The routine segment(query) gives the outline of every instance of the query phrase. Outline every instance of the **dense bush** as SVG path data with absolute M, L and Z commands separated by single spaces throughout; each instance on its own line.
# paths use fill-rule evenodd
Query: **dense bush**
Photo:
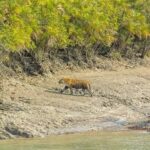
M 83 54 L 87 59 L 95 53 L 105 55 L 110 53 L 115 50 L 123 56 L 128 56 L 128 51 L 132 51 L 132 55 L 139 53 L 141 57 L 144 57 L 149 48 L 150 38 L 150 0 L 81 0 L 18 0 L 0 0 L 0 50 L 14 53 L 20 53 L 27 51 L 30 53 L 34 53 L 38 58 L 47 56 L 52 57 L 54 54 L 57 58 L 58 50 L 66 51 L 73 54 L 74 49 L 78 49 L 79 53 Z

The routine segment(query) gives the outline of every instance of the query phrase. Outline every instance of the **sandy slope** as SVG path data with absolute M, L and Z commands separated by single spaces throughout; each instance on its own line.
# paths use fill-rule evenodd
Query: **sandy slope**
M 132 122 L 149 119 L 150 113 L 150 69 L 148 68 L 141 67 L 136 69 L 130 69 L 114 71 L 84 71 L 77 73 L 63 73 L 59 75 L 47 77 L 24 77 L 23 79 L 19 78 L 6 78 L 1 81 L 0 124 L 0 138 L 7 138 L 23 136 L 23 137 L 42 136 L 58 133 L 74 132 L 92 130 L 105 129 L 114 130 L 122 128 Z M 84 96 L 80 95 L 80 93 L 74 93 L 77 95 L 69 95 L 69 91 L 63 94 L 59 94 L 59 88 L 58 81 L 62 76 L 66 76 L 90 80 L 92 83 L 92 87 L 94 96 L 89 98 L 88 94 Z

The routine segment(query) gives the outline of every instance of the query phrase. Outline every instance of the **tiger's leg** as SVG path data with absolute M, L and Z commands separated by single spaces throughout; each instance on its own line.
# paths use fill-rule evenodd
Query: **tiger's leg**
M 91 97 L 93 96 L 93 95 L 90 89 L 87 90 Z
M 91 91 L 92 90 L 88 90 L 88 91 L 92 98 L 93 95 Z
M 70 87 L 66 86 L 60 91 L 62 93 L 68 89 Z
M 82 89 L 78 89 L 78 93 L 81 95 L 83 95 L 84 94 Z
M 70 92 L 73 96 L 73 91 L 72 87 L 68 87 L 70 88 Z
M 92 98 L 93 95 L 91 89 L 91 87 L 90 84 L 87 90 L 91 96 Z
M 83 95 L 85 95 L 86 90 L 84 89 L 82 89 Z

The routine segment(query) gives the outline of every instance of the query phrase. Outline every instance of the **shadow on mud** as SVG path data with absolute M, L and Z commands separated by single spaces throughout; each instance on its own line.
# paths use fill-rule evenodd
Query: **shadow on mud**
M 143 130 L 149 132 L 150 132 L 150 119 L 145 121 L 140 121 L 132 124 L 128 126 L 128 129 L 133 130 Z
M 77 96 L 88 97 L 92 97 L 89 95 L 83 95 L 78 92 L 74 93 L 75 94 L 70 94 L 68 91 L 66 92 L 61 93 L 61 89 L 56 88 L 53 88 L 45 90 L 45 92 L 53 93 L 57 94 L 66 95 L 70 96 L 69 95 L 73 96 Z

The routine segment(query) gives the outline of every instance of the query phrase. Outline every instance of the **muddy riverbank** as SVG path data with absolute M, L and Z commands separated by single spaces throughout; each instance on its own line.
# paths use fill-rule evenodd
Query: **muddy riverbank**
M 33 77 L 5 77 L 1 80 L 0 107 L 0 139 L 14 138 L 19 137 L 43 137 L 52 134 L 58 134 L 74 132 L 81 132 L 91 130 L 119 130 L 134 129 L 144 129 L 149 131 L 150 125 L 149 121 L 150 113 L 150 69 L 147 67 L 140 67 L 133 69 L 120 69 L 116 71 L 85 71 L 65 73 L 58 74 L 51 76 L 39 77 L 41 76 Z M 91 97 L 87 94 L 84 96 L 80 95 L 80 92 L 75 93 L 75 95 L 71 95 L 67 92 L 63 94 L 59 93 L 60 86 L 57 81 L 63 76 L 72 77 L 91 80 L 94 97 Z M 144 124 L 140 123 L 142 122 L 147 122 Z

